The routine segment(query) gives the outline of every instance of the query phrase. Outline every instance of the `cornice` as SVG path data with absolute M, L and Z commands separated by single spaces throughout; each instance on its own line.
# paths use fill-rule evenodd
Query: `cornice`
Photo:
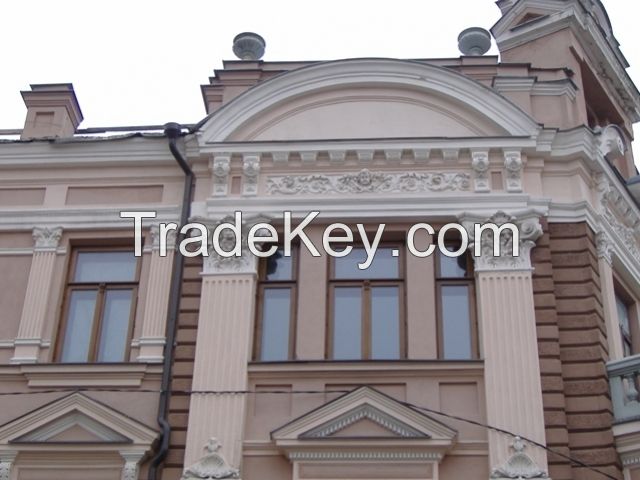
M 65 230 L 82 229 L 130 229 L 133 236 L 133 220 L 120 218 L 120 212 L 124 210 L 147 211 L 152 210 L 158 213 L 155 219 L 144 219 L 142 223 L 144 228 L 162 222 L 176 222 L 179 218 L 179 206 L 165 206 L 137 204 L 133 206 L 124 205 L 108 208 L 74 208 L 44 209 L 24 208 L 0 209 L 0 231 L 7 230 L 31 230 L 35 227 L 44 228 L 52 228 L 61 227 Z

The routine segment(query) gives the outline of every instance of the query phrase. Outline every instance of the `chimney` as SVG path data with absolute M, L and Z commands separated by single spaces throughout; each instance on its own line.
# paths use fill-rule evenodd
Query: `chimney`
M 24 127 L 21 135 L 21 139 L 72 137 L 83 118 L 82 113 L 71 82 L 60 84 L 30 84 L 31 90 L 20 92 L 27 107 L 27 114 Z

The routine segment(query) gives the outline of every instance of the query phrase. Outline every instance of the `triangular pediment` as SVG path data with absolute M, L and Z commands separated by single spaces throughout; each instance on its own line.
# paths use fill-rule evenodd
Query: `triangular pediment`
M 0 445 L 20 444 L 56 444 L 75 445 L 88 444 L 150 445 L 158 434 L 145 425 L 99 402 L 79 393 L 75 393 L 40 407 L 0 427 Z
M 130 443 L 130 439 L 79 411 L 73 411 L 12 440 L 11 443 L 122 443 Z
M 361 387 L 308 413 L 272 432 L 272 437 L 277 441 L 304 441 L 320 440 L 325 441 L 351 439 L 379 439 L 384 438 L 396 440 L 426 440 L 444 445 L 451 445 L 457 435 L 456 431 L 429 416 L 417 411 L 370 387 Z

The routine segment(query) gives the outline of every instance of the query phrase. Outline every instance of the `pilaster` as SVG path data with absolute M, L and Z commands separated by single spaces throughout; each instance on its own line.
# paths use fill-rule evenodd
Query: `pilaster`
M 241 464 L 243 435 L 246 406 L 246 395 L 241 393 L 197 393 L 198 391 L 213 392 L 242 392 L 248 389 L 248 376 L 247 369 L 252 341 L 254 305 L 257 271 L 257 258 L 247 249 L 243 227 L 243 245 L 241 256 L 221 257 L 213 251 L 204 259 L 202 288 L 200 304 L 192 389 L 195 393 L 191 395 L 189 420 L 185 453 L 185 468 L 194 465 L 201 456 L 202 445 L 206 445 L 211 438 L 216 438 L 216 451 L 226 458 L 231 469 L 239 469 Z M 225 241 L 229 239 L 222 233 L 221 247 L 226 250 Z
M 165 341 L 165 334 L 167 313 L 174 253 L 175 249 L 175 231 L 172 231 L 167 240 L 166 256 L 161 256 L 159 232 L 158 226 L 153 225 L 151 229 L 152 244 L 147 291 L 146 295 L 142 331 L 139 341 L 139 353 L 137 359 L 140 362 L 160 363 L 163 359 L 163 352 Z
M 598 258 L 598 264 L 602 295 L 603 305 L 603 309 L 607 331 L 607 338 L 609 354 L 609 360 L 618 360 L 624 358 L 624 352 L 618 319 L 612 262 L 613 262 L 613 242 L 610 236 L 606 232 L 602 231 L 597 234 L 596 239 Z
M 49 299 L 57 251 L 62 233 L 62 228 L 37 228 L 33 229 L 34 250 L 19 328 L 15 343 L 14 353 L 10 363 L 36 363 L 43 343 L 43 329 L 47 314 L 50 308 Z
M 479 325 L 481 353 L 485 363 L 485 378 L 487 413 L 487 424 L 523 436 L 545 445 L 545 428 L 533 294 L 530 253 L 542 231 L 537 214 L 531 210 L 514 216 L 499 212 L 489 218 L 461 218 L 462 222 L 470 235 L 470 247 L 473 251 L 476 242 L 481 242 L 481 255 L 475 258 Z M 490 468 L 493 473 L 491 478 L 503 478 L 505 469 L 515 461 L 514 456 L 522 453 L 520 445 L 514 450 L 514 438 L 491 430 L 489 436 Z M 509 222 L 515 224 L 519 232 L 519 239 L 514 238 L 510 233 L 502 233 L 500 237 L 500 256 L 493 256 L 493 233 L 485 231 L 480 238 L 474 238 L 474 225 L 478 224 L 494 223 L 499 226 Z M 527 478 L 540 478 L 548 470 L 546 453 L 543 449 L 530 446 L 531 469 L 538 474 Z M 520 250 L 518 257 L 513 255 L 512 246 L 517 239 Z

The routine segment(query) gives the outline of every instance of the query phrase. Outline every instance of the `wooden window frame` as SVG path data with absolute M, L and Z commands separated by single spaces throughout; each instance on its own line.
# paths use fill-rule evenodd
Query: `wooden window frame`
M 253 358 L 254 362 L 268 363 L 273 361 L 261 359 L 262 349 L 263 318 L 264 308 L 264 291 L 267 289 L 290 289 L 291 293 L 289 321 L 288 359 L 279 361 L 295 361 L 295 344 L 297 317 L 298 295 L 298 284 L 299 250 L 298 245 L 292 245 L 291 254 L 292 263 L 291 270 L 291 279 L 287 280 L 266 280 L 266 274 L 267 262 L 268 258 L 260 258 L 258 271 L 257 297 L 253 349 Z M 279 244 L 278 249 L 283 248 Z
M 75 275 L 78 257 L 79 253 L 105 253 L 119 251 L 133 251 L 133 246 L 127 245 L 99 246 L 93 246 L 85 245 L 71 246 L 72 252 L 71 257 L 65 278 L 65 282 L 61 313 L 54 355 L 56 362 L 61 363 L 79 363 L 77 362 L 62 362 L 63 349 L 69 318 L 70 298 L 73 291 L 89 290 L 96 291 L 96 305 L 93 319 L 91 337 L 89 346 L 88 359 L 84 363 L 88 364 L 117 363 L 125 363 L 129 362 L 131 347 L 131 340 L 134 328 L 135 313 L 137 309 L 139 287 L 142 264 L 141 257 L 136 257 L 135 277 L 133 281 L 121 282 L 77 282 L 73 280 Z M 99 343 L 103 327 L 104 306 L 106 294 L 110 290 L 131 290 L 132 294 L 124 356 L 122 362 L 101 362 L 97 360 Z
M 405 283 L 406 276 L 405 255 L 405 247 L 402 242 L 380 242 L 378 249 L 396 248 L 399 253 L 396 258 L 398 262 L 398 275 L 396 279 L 391 278 L 343 279 L 335 278 L 335 257 L 329 256 L 329 263 L 327 279 L 328 286 L 327 291 L 327 300 L 328 304 L 327 315 L 325 355 L 328 360 L 335 361 L 343 361 L 334 357 L 334 335 L 335 291 L 336 287 L 347 287 L 360 288 L 362 292 L 361 299 L 361 357 L 357 359 L 345 360 L 344 361 L 387 361 L 402 360 L 407 358 L 406 292 Z M 398 314 L 399 330 L 399 359 L 371 359 L 372 341 L 371 289 L 375 287 L 398 287 L 398 298 L 399 310 Z M 360 244 L 352 244 L 354 248 L 365 248 Z
M 448 361 L 455 359 L 445 359 L 444 336 L 444 326 L 442 292 L 442 287 L 451 286 L 466 286 L 469 290 L 469 313 L 471 344 L 471 358 L 465 360 L 477 360 L 479 357 L 479 342 L 476 301 L 476 291 L 473 258 L 468 250 L 464 253 L 467 258 L 467 271 L 465 277 L 446 277 L 442 275 L 440 261 L 440 256 L 443 255 L 438 249 L 435 255 L 435 279 L 436 301 L 437 331 L 438 359 Z M 459 241 L 454 240 L 445 242 L 447 244 L 459 244 Z

